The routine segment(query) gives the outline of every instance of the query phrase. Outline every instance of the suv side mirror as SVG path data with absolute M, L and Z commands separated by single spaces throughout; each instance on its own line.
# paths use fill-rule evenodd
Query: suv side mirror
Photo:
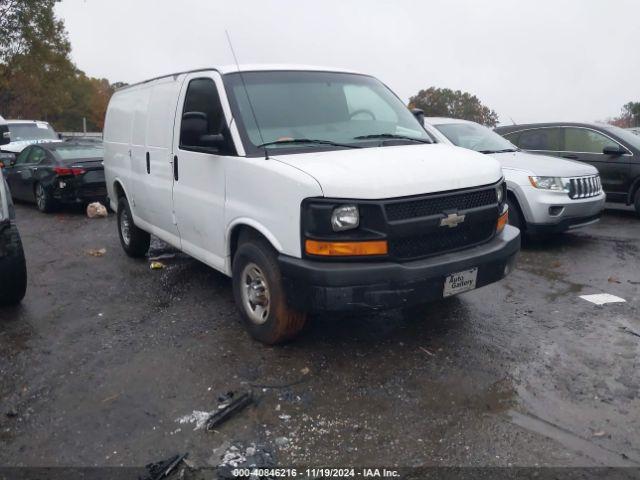
M 624 155 L 624 154 L 628 153 L 626 149 L 620 146 L 605 146 L 603 149 L 603 154 L 607 155 L 616 156 Z
M 414 108 L 410 110 L 412 113 L 422 126 L 424 126 L 425 122 L 425 115 L 423 110 L 418 108 Z
M 4 124 L 0 124 L 0 145 L 5 145 L 10 143 L 11 142 L 10 133 L 8 127 L 8 125 Z

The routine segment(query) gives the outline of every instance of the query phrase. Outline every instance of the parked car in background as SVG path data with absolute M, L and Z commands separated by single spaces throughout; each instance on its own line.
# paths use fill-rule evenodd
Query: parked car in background
M 470 121 L 447 118 L 425 118 L 425 122 L 434 127 L 445 140 L 455 145 L 490 155 L 501 163 L 508 189 L 509 220 L 511 224 L 528 233 L 535 234 L 557 233 L 591 224 L 598 221 L 604 208 L 605 196 L 602 190 L 597 169 L 583 163 L 528 153 L 521 150 L 490 129 Z
M 147 254 L 151 233 L 231 277 L 235 300 L 245 325 L 253 337 L 268 344 L 285 341 L 300 332 L 310 311 L 374 310 L 394 307 L 422 311 L 428 303 L 498 281 L 510 272 L 520 245 L 520 232 L 507 224 L 506 190 L 498 162 L 471 151 L 434 143 L 418 120 L 392 91 L 372 76 L 324 68 L 263 66 L 241 67 L 232 66 L 171 75 L 119 89 L 110 99 L 104 131 L 105 169 L 111 207 L 117 211 L 119 235 L 124 252 L 136 258 Z
M 640 137 L 624 129 L 612 125 L 584 123 L 539 123 L 497 127 L 497 132 L 522 149 L 536 153 L 561 157 L 590 164 L 598 169 L 607 201 L 634 206 L 640 216 Z
M 14 220 L 14 210 L 4 177 L 0 174 L 0 306 L 14 305 L 20 302 L 26 293 L 27 279 L 26 265 L 23 248 L 18 230 Z M 0 145 L 9 143 L 9 136 L 3 135 L 7 129 L 4 120 L 0 116 Z
M 0 162 L 7 164 L 13 159 L 25 148 L 31 144 L 57 142 L 61 141 L 58 135 L 48 122 L 28 120 L 6 120 L 9 131 L 11 135 L 11 142 L 5 145 L 0 146 Z
M 5 176 L 14 199 L 35 203 L 41 212 L 51 212 L 58 204 L 65 203 L 69 204 L 88 203 L 94 201 L 106 201 L 106 187 L 104 178 L 103 151 L 102 146 L 66 142 L 46 143 L 28 146 L 9 165 L 5 165 Z

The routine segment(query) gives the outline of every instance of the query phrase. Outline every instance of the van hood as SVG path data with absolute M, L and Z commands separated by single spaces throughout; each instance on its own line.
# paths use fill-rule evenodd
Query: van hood
M 498 162 L 489 157 L 467 149 L 441 144 L 421 144 L 318 152 L 306 152 L 298 154 L 279 155 L 274 152 L 270 154 L 272 160 L 277 160 L 307 173 L 316 179 L 326 197 L 362 199 L 381 199 L 407 196 L 466 188 L 495 183 L 502 177 L 502 171 Z
M 499 161 L 502 167 L 528 171 L 537 176 L 570 177 L 593 175 L 597 174 L 598 170 L 594 167 L 588 164 L 552 156 L 534 154 L 522 151 L 491 154 L 491 156 Z
M 46 139 L 44 140 L 29 140 L 15 141 L 0 147 L 1 150 L 6 152 L 15 153 L 17 154 L 22 152 L 26 147 L 33 144 L 44 143 L 62 143 L 62 140 L 54 140 Z

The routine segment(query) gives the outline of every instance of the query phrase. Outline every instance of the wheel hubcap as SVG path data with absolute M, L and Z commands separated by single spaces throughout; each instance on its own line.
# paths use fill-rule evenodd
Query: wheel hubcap
M 270 309 L 270 293 L 268 284 L 265 276 L 259 267 L 253 263 L 249 263 L 242 271 L 241 280 L 241 289 L 243 305 L 248 316 L 254 323 L 260 325 L 266 322 L 268 318 Z
M 36 201 L 38 206 L 40 210 L 44 209 L 45 205 L 45 193 L 43 188 L 42 185 L 38 184 L 36 188 Z
M 120 219 L 120 229 L 123 241 L 128 246 L 130 242 L 130 222 L 127 210 L 124 209 L 121 214 Z

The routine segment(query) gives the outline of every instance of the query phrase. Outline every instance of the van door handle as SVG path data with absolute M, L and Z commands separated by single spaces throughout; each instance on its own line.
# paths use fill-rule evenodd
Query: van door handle
M 174 176 L 174 180 L 177 181 L 179 180 L 178 165 L 178 157 L 176 156 L 174 156 L 173 169 Z
M 579 158 L 578 155 L 574 154 L 563 154 L 562 157 L 568 159 L 577 159 Z
M 148 174 L 150 174 L 150 155 L 148 151 L 146 154 L 146 169 Z

